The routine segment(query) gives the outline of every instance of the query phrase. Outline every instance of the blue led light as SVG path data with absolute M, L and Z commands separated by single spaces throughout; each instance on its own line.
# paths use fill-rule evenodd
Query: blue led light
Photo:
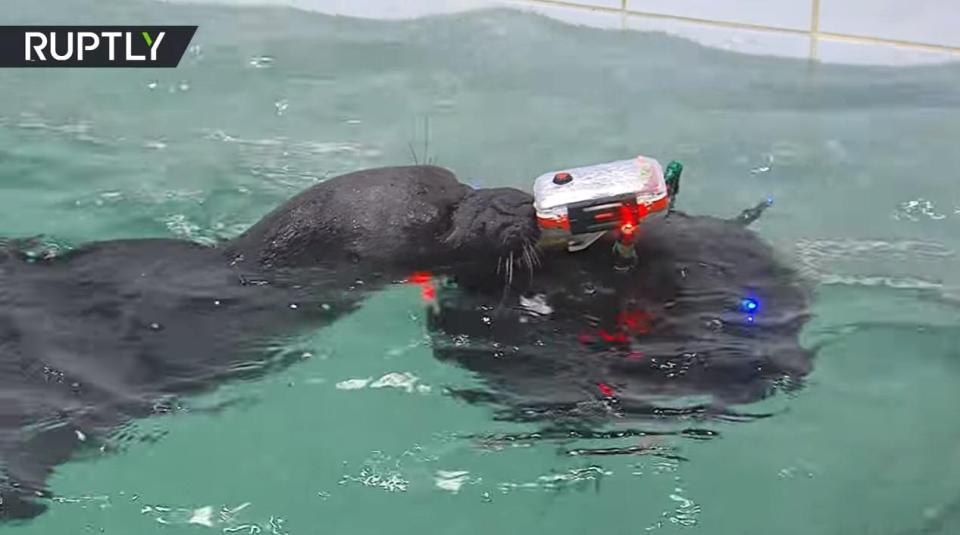
M 754 316 L 750 315 L 751 316 L 747 316 L 747 322 L 750 323 L 754 323 L 755 319 Z
M 743 298 L 740 302 L 740 308 L 745 312 L 751 313 L 757 311 L 759 308 L 759 303 L 756 299 L 750 298 Z

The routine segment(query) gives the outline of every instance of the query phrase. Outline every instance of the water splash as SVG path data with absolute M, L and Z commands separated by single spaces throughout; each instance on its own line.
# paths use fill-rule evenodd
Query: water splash
M 241 533 L 253 535 L 263 534 L 278 535 L 289 535 L 284 527 L 285 519 L 281 517 L 272 515 L 263 520 L 251 520 L 249 514 L 251 510 L 251 502 L 245 502 L 235 506 L 223 506 L 216 508 L 210 505 L 195 507 L 176 507 L 164 505 L 146 505 L 141 508 L 141 514 L 153 518 L 155 522 L 165 525 L 185 525 L 216 529 L 225 533 Z
M 772 170 L 774 161 L 774 156 L 771 154 L 767 154 L 764 159 L 764 163 L 756 166 L 750 170 L 750 174 L 755 176 L 768 173 Z
M 677 487 L 668 497 L 677 504 L 676 508 L 667 514 L 668 520 L 672 523 L 687 527 L 695 526 L 698 522 L 698 517 L 701 511 L 701 507 L 696 502 L 685 496 L 685 490 L 681 487 Z
M 358 390 L 366 388 L 393 388 L 405 391 L 408 393 L 415 393 L 425 394 L 431 392 L 432 388 L 428 385 L 422 384 L 419 378 L 408 372 L 392 372 L 384 375 L 377 379 L 371 377 L 365 378 L 356 378 L 344 380 L 335 384 L 336 388 L 342 390 Z
M 470 476 L 470 472 L 465 470 L 453 471 L 438 470 L 435 479 L 435 484 L 437 488 L 457 494 L 465 484 L 474 484 L 482 482 L 482 478 L 474 478 Z
M 592 465 L 580 468 L 572 468 L 562 472 L 555 472 L 537 477 L 534 481 L 520 482 L 503 482 L 498 485 L 499 492 L 505 494 L 515 491 L 548 491 L 552 492 L 572 490 L 577 490 L 581 491 L 589 489 L 599 492 L 601 483 L 604 478 L 612 476 L 613 472 L 597 465 Z
M 893 212 L 892 217 L 896 220 L 900 221 L 905 220 L 913 222 L 917 222 L 923 219 L 934 220 L 934 221 L 946 219 L 948 215 L 937 210 L 934 202 L 921 197 L 916 199 L 901 202 Z

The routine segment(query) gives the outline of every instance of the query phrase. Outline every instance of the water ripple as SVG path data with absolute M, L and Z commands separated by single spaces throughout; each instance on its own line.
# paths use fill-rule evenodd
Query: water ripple
M 221 506 L 218 510 L 209 505 L 197 507 L 175 507 L 163 505 L 145 505 L 141 510 L 141 514 L 152 517 L 156 522 L 165 525 L 189 525 L 210 528 L 215 528 L 225 533 L 238 533 L 254 535 L 264 534 L 277 535 L 290 535 L 284 526 L 285 518 L 271 515 L 266 520 L 249 521 L 250 502 L 246 502 L 236 506 Z

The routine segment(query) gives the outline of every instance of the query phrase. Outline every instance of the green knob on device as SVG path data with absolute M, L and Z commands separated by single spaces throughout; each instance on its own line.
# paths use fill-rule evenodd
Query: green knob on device
M 670 210 L 672 210 L 680 187 L 680 178 L 683 170 L 683 166 L 681 162 L 673 160 L 667 166 L 664 172 L 664 178 L 667 188 L 667 192 L 670 199 Z

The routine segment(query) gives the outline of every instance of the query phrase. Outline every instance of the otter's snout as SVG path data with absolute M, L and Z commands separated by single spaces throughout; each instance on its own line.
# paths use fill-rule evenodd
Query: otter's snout
M 511 188 L 480 189 L 470 193 L 459 204 L 452 215 L 452 230 L 448 239 L 455 248 L 480 254 L 503 255 L 534 243 L 539 239 L 539 229 L 533 204 L 533 197 L 525 192 Z

